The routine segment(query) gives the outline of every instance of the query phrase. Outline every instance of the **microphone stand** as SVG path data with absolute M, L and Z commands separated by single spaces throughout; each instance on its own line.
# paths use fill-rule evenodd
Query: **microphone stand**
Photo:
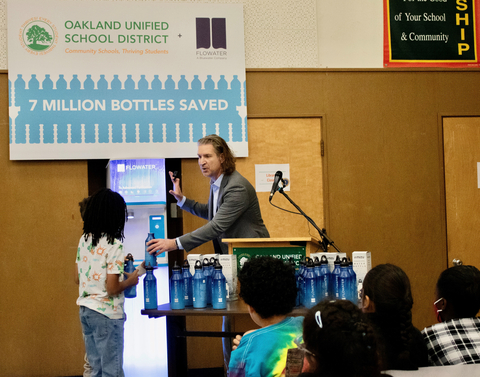
M 332 240 L 327 236 L 326 231 L 325 229 L 320 229 L 315 223 L 289 196 L 284 192 L 283 187 L 279 186 L 278 191 L 305 217 L 309 223 L 313 225 L 315 229 L 319 232 L 321 239 L 321 246 L 325 253 L 326 252 L 328 251 L 328 245 L 330 245 L 334 247 L 338 252 L 341 252 L 339 248 L 335 245 L 333 240 Z

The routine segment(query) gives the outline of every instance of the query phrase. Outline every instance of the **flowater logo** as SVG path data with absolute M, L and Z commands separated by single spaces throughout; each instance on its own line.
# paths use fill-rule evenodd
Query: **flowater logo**
M 34 55 L 43 55 L 48 53 L 54 49 L 58 41 L 58 34 L 56 26 L 48 19 L 41 17 L 34 17 L 24 22 L 20 29 L 19 34 L 20 42 L 23 48 L 28 52 Z
M 225 18 L 196 18 L 196 54 L 198 59 L 226 59 L 227 55 L 226 20 Z

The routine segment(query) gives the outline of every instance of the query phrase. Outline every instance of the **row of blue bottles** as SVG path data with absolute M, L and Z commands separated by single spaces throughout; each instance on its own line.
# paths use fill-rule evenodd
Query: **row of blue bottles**
M 215 309 L 226 309 L 226 279 L 222 272 L 222 267 L 215 258 L 211 258 L 210 262 L 205 258 L 204 263 L 197 261 L 195 265 L 195 274 L 192 276 L 189 270 L 189 265 L 188 260 L 185 260 L 182 268 L 175 263 L 170 280 L 170 307 L 173 309 L 183 309 L 189 306 L 196 308 L 205 308 L 209 304 Z M 208 296 L 210 299 L 210 303 L 208 301 Z M 207 275 L 209 280 L 207 282 Z
M 134 259 L 131 253 L 128 253 L 125 259 L 125 263 L 124 270 L 127 273 L 133 273 L 135 269 L 134 264 Z M 137 296 L 136 289 L 136 285 L 134 285 L 124 290 L 124 294 L 125 298 L 134 298 Z M 126 274 L 125 276 L 125 280 L 127 278 Z
M 210 302 L 214 309 L 226 309 L 226 280 L 223 274 L 221 265 L 214 259 L 211 264 L 205 257 L 204 264 L 200 261 L 196 261 L 195 268 L 195 273 L 193 277 L 193 308 L 205 308 Z
M 157 301 L 157 282 L 155 277 L 153 273 L 154 267 L 150 266 L 146 266 L 146 275 L 144 279 L 144 295 L 145 309 L 157 309 L 158 306 Z
M 302 305 L 308 308 L 312 307 L 324 299 L 336 299 L 349 300 L 356 304 L 358 299 L 356 279 L 356 275 L 353 269 L 353 263 L 346 258 L 341 261 L 338 256 L 334 264 L 334 270 L 330 272 L 327 258 L 323 255 L 320 260 L 316 256 L 315 261 L 308 257 L 299 262 L 300 267 L 295 274 L 297 285 L 298 294 L 297 295 L 296 306 Z

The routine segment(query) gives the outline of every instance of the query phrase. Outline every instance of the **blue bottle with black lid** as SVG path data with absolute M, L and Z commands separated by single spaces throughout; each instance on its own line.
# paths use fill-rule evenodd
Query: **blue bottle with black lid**
M 193 277 L 193 308 L 205 308 L 207 305 L 207 288 L 205 276 L 204 277 L 202 262 L 197 260 L 195 264 L 195 273 Z
M 144 279 L 144 297 L 145 309 L 157 309 L 158 306 L 157 301 L 157 282 L 155 277 L 153 273 L 154 268 L 150 266 L 146 266 L 146 275 Z
M 331 297 L 331 289 L 330 285 L 331 281 L 331 273 L 328 265 L 328 261 L 326 255 L 322 255 L 320 262 L 320 278 L 319 278 L 321 282 L 321 287 L 320 298 L 319 302 L 324 299 Z
M 313 259 L 309 258 L 306 264 L 306 273 L 304 273 L 304 300 L 303 305 L 308 308 L 311 308 L 317 304 L 317 278 L 314 271 L 314 264 Z
M 348 263 L 347 258 L 342 258 L 342 261 L 340 265 L 339 284 L 339 299 L 342 300 L 350 300 L 351 298 L 351 278 L 350 274 L 348 270 Z
M 207 305 L 211 305 L 212 303 L 212 271 L 210 263 L 208 259 L 209 258 L 204 258 L 203 261 L 203 273 L 205 277 L 207 290 L 206 289 Z
M 212 300 L 212 305 L 213 309 L 226 309 L 226 279 L 222 271 L 222 267 L 216 259 L 214 267 L 214 272 L 212 278 L 213 283 Z
M 314 270 L 317 280 L 317 302 L 320 302 L 321 298 L 321 294 L 322 288 L 320 276 L 320 265 L 321 267 L 320 261 L 318 257 L 314 257 L 313 259 L 314 263 Z
M 305 264 L 305 260 L 303 257 L 299 262 L 299 268 L 297 278 L 297 285 L 298 289 L 297 296 L 298 305 L 303 305 L 304 299 L 304 273 L 306 269 Z
M 188 262 L 188 260 L 184 260 L 184 263 L 182 267 L 182 275 L 184 283 L 184 302 L 186 307 L 191 306 L 193 306 L 193 278 L 191 273 L 190 272 L 190 266 Z
M 172 269 L 172 275 L 170 279 L 170 308 L 174 310 L 183 309 L 185 308 L 185 301 L 184 282 L 182 272 L 180 265 L 179 267 L 176 260 L 174 266 Z
M 357 305 L 359 300 L 358 299 L 357 281 L 356 274 L 353 269 L 353 263 L 349 258 L 348 260 L 348 269 L 350 276 L 350 284 L 351 292 L 350 301 Z
M 334 268 L 331 274 L 332 297 L 334 299 L 339 299 L 340 295 L 339 281 L 339 277 L 341 269 L 340 265 L 341 263 L 340 256 L 339 258 L 338 254 L 334 262 Z

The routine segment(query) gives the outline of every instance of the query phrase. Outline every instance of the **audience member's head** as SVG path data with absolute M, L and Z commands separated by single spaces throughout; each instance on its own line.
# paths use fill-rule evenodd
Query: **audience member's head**
M 415 349 L 415 340 L 414 335 L 417 330 L 413 327 L 411 310 L 413 305 L 413 301 L 409 279 L 405 272 L 399 267 L 391 264 L 380 264 L 369 271 L 365 277 L 363 284 L 363 293 L 362 298 L 363 310 L 368 316 L 380 338 L 379 345 L 383 359 L 383 369 L 417 369 L 419 365 L 415 360 L 417 356 L 412 354 Z
M 442 272 L 437 282 L 436 289 L 436 298 L 435 305 L 439 315 L 438 320 L 445 321 L 460 318 L 468 318 L 475 317 L 480 309 L 480 271 L 474 266 L 461 265 L 449 268 Z
M 86 238 L 92 234 L 92 243 L 95 247 L 102 236 L 106 236 L 109 243 L 113 244 L 115 239 L 124 240 L 124 228 L 127 217 L 127 207 L 123 197 L 119 194 L 107 188 L 103 188 L 98 191 L 88 199 L 84 215 L 84 234 Z
M 247 261 L 243 266 L 238 275 L 238 279 L 240 284 L 240 296 L 244 301 L 248 305 L 263 319 L 270 318 L 274 316 L 285 315 L 291 312 L 295 305 L 297 291 L 294 271 L 293 267 L 279 259 L 268 256 L 260 256 Z
M 349 301 L 323 301 L 310 309 L 305 317 L 303 327 L 303 335 L 305 355 L 310 366 L 310 370 L 315 376 L 330 377 L 342 376 L 347 377 L 363 377 L 380 376 L 380 371 L 376 341 L 373 329 L 367 321 L 359 308 Z

